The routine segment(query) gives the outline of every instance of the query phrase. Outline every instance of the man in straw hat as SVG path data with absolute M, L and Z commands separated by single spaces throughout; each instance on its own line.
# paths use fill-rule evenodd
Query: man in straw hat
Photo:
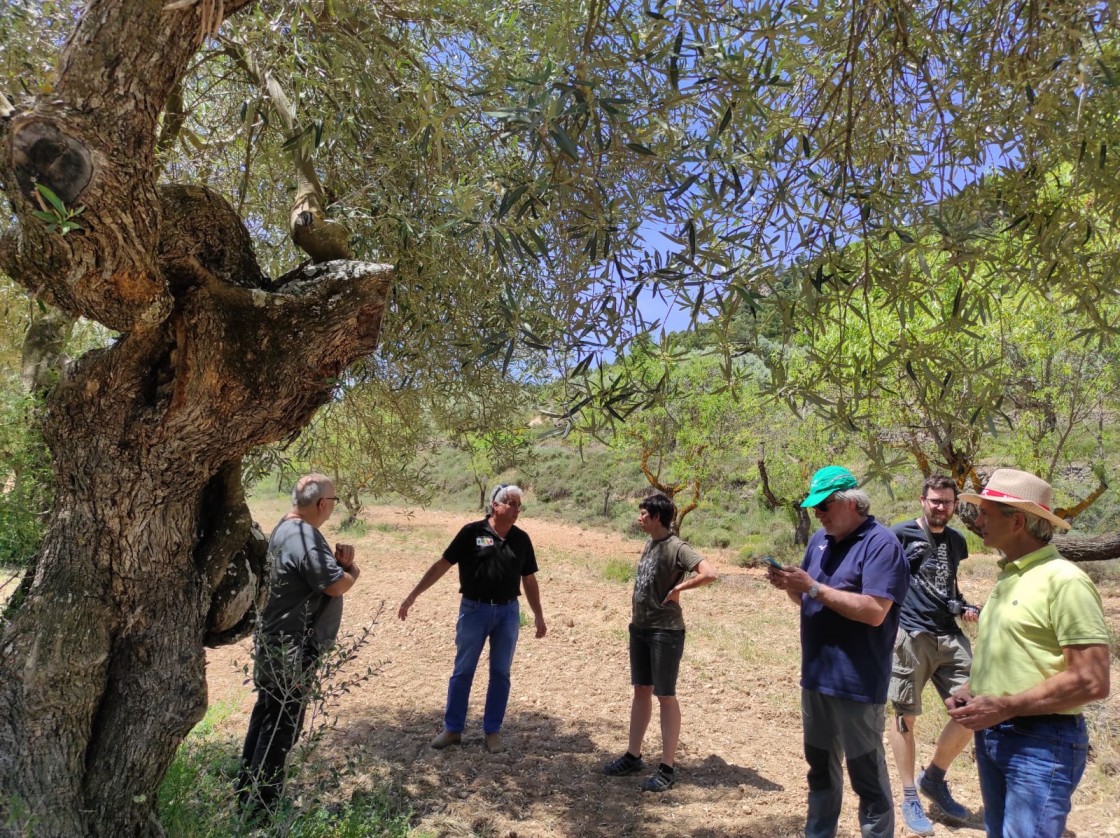
M 850 782 L 859 799 L 859 819 L 863 838 L 894 836 L 893 806 L 883 742 L 886 703 L 893 647 L 902 603 L 909 585 L 909 569 L 899 540 L 869 514 L 871 501 L 848 469 L 830 465 L 815 472 L 802 507 L 812 509 L 821 527 L 810 539 L 800 567 L 769 568 L 769 583 L 785 591 L 801 611 L 803 744 L 808 770 L 808 810 L 805 831 L 807 838 L 829 838 L 836 834 L 842 801 L 843 783 L 840 760 L 845 758 Z
M 1086 574 L 1061 556 L 1050 542 L 1056 527 L 1067 531 L 1070 525 L 1052 512 L 1052 488 L 1046 481 L 1021 470 L 996 469 L 980 494 L 961 493 L 960 500 L 979 506 L 975 524 L 987 546 L 1001 552 L 1000 574 L 981 615 L 970 682 L 946 700 L 950 717 L 975 733 L 976 757 L 983 800 L 986 832 L 990 836 L 1061 836 L 1071 805 L 1071 798 L 1086 765 L 1088 738 L 1082 708 L 1088 702 L 1101 699 L 1109 694 L 1109 636 L 1098 591 Z

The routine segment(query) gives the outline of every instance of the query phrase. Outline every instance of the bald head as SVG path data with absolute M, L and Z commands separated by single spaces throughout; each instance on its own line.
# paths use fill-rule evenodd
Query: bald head
M 307 521 L 317 528 L 328 520 L 333 511 L 336 501 L 333 480 L 322 474 L 313 473 L 300 478 L 293 489 L 291 513 Z
M 324 474 L 313 473 L 301 477 L 297 482 L 292 493 L 292 506 L 302 509 L 316 505 L 321 498 L 328 497 L 334 495 L 333 481 Z

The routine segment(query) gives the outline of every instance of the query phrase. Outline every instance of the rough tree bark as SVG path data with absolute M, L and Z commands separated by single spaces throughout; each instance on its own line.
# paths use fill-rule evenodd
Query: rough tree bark
M 260 590 L 261 552 L 239 487 L 239 458 L 254 445 L 290 436 L 331 396 L 334 381 L 349 363 L 375 348 L 391 272 L 387 266 L 345 261 L 303 267 L 273 281 L 260 274 L 245 227 L 225 199 L 199 186 L 157 187 L 154 160 L 157 120 L 215 14 L 211 0 L 163 7 L 162 0 L 91 0 L 62 51 L 57 82 L 49 98 L 21 103 L 0 119 L 0 178 L 20 226 L 0 243 L 0 267 L 66 316 L 87 316 L 121 333 L 114 345 L 76 360 L 49 396 L 45 431 L 53 456 L 58 498 L 26 597 L 4 626 L 0 646 L 0 806 L 19 819 L 10 826 L 44 836 L 159 834 L 154 795 L 179 743 L 206 709 L 203 645 L 243 632 L 246 612 Z M 36 184 L 45 184 L 71 207 L 84 206 L 80 230 L 64 236 L 33 217 Z M 227 17 L 249 0 L 224 0 Z

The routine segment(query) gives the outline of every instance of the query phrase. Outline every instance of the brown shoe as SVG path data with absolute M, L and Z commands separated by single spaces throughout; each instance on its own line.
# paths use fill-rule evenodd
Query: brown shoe
M 502 735 L 500 732 L 485 734 L 485 746 L 487 751 L 492 754 L 499 754 L 505 751 Z
M 449 731 L 445 729 L 431 742 L 431 747 L 438 750 L 444 749 L 452 745 L 460 744 L 462 738 L 460 733 Z

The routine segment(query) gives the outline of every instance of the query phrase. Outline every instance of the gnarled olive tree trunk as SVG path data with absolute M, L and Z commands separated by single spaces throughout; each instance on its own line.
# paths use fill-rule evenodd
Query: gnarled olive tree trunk
M 167 11 L 160 0 L 92 0 L 61 55 L 59 80 L 48 100 L 20 103 L 0 118 L 0 177 L 20 226 L 0 243 L 0 266 L 17 281 L 68 316 L 87 316 L 120 332 L 119 341 L 76 361 L 49 394 L 45 433 L 53 455 L 57 500 L 30 586 L 0 636 L 0 805 L 15 826 L 45 836 L 156 834 L 155 793 L 178 744 L 206 709 L 203 645 L 244 631 L 246 613 L 259 592 L 262 553 L 239 488 L 239 459 L 253 446 L 292 435 L 326 401 L 345 366 L 375 347 L 391 271 L 386 266 L 344 261 L 304 267 L 274 281 L 261 275 L 244 225 L 223 198 L 199 186 L 156 187 L 153 151 L 158 115 L 199 42 L 201 22 L 212 24 L 212 1 Z M 46 186 L 72 209 L 82 205 L 81 230 L 67 234 L 35 217 L 37 183 Z M 246 4 L 225 0 L 227 14 Z

